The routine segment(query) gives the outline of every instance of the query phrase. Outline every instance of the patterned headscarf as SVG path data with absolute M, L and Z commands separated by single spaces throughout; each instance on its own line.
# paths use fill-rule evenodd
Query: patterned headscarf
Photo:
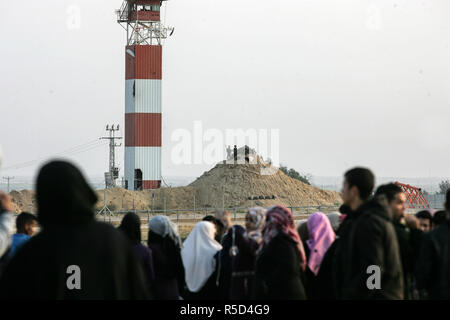
M 308 266 L 312 272 L 316 275 L 318 274 L 322 260 L 326 252 L 334 241 L 335 239 L 335 234 L 331 225 L 330 221 L 324 213 L 320 212 L 316 212 L 309 217 L 307 221 L 307 228 L 309 232 L 309 239 L 305 241 L 310 249 L 310 253 L 308 261 Z
M 262 239 L 262 230 L 264 226 L 265 219 L 266 209 L 265 209 L 261 207 L 253 207 L 248 210 L 245 219 L 253 224 L 254 228 L 251 230 L 247 230 L 247 235 L 254 240 L 258 242 Z
M 295 228 L 294 218 L 292 214 L 289 209 L 283 206 L 277 205 L 267 209 L 266 218 L 266 222 L 265 226 L 262 231 L 263 235 L 263 241 L 260 248 L 263 248 L 270 243 L 270 242 L 279 232 L 283 232 L 297 244 L 297 247 L 301 257 L 301 267 L 303 271 L 306 269 L 306 258 L 302 242 Z

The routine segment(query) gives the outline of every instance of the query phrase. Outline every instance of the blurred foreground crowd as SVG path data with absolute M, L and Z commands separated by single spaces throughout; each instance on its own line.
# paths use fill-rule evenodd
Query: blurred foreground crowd
M 96 221 L 94 210 L 97 197 L 77 168 L 68 162 L 52 161 L 41 167 L 36 183 L 37 216 L 23 211 L 15 220 L 11 210 L 11 197 L 0 192 L 0 299 L 124 299 L 187 300 L 312 299 L 409 299 L 450 299 L 450 189 L 446 196 L 445 211 L 420 211 L 414 215 L 406 214 L 406 196 L 396 184 L 381 185 L 375 191 L 375 177 L 368 168 L 354 168 L 346 172 L 341 192 L 343 204 L 338 212 L 327 214 L 316 212 L 296 225 L 291 211 L 284 206 L 258 207 L 250 208 L 245 217 L 245 227 L 233 225 L 228 212 L 219 210 L 197 223 L 184 241 L 180 239 L 177 226 L 166 216 L 159 215 L 150 219 L 147 244 L 141 241 L 141 220 L 135 213 L 127 212 L 117 229 L 111 225 Z M 34 235 L 38 224 L 42 230 Z

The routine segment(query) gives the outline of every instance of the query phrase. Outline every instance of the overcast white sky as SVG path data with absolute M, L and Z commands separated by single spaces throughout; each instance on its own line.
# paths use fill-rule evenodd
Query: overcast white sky
M 165 42 L 163 61 L 163 176 L 196 176 L 209 169 L 210 165 L 175 166 L 171 160 L 171 133 L 178 128 L 193 130 L 193 121 L 202 120 L 204 129 L 280 129 L 280 161 L 290 167 L 319 176 L 341 176 L 344 171 L 354 165 L 370 166 L 379 176 L 407 177 L 450 176 L 450 2 L 446 0 L 423 1 L 347 0 L 244 0 L 169 0 L 167 4 L 166 23 L 176 28 L 173 36 Z M 114 10 L 120 7 L 121 0 L 45 0 L 0 1 L 0 38 L 2 42 L 0 53 L 0 142 L 4 156 L 2 175 L 34 175 L 41 161 L 17 171 L 5 167 L 40 158 L 47 158 L 53 154 L 98 138 L 103 134 L 105 123 L 124 123 L 124 60 L 125 31 L 116 23 Z M 69 157 L 89 175 L 102 176 L 108 165 L 108 149 L 106 145 Z M 69 29 L 71 14 L 78 9 L 80 13 L 80 28 Z M 118 149 L 118 159 L 123 166 L 123 148 Z

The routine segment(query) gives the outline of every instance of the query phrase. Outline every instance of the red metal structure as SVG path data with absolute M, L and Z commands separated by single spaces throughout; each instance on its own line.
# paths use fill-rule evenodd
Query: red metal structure
M 429 204 L 421 189 L 410 185 L 401 183 L 399 182 L 395 182 L 395 184 L 402 188 L 403 192 L 406 194 L 407 198 L 407 202 L 408 208 L 421 208 L 426 209 L 430 208 Z

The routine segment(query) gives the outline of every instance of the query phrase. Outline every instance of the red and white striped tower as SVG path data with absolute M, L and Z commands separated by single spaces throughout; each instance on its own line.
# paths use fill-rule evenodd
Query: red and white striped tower
M 118 22 L 127 30 L 127 44 L 125 50 L 126 61 L 125 66 L 125 171 L 125 187 L 130 190 L 155 189 L 161 186 L 161 136 L 162 131 L 161 102 L 162 54 L 162 40 L 167 38 L 168 32 L 173 32 L 173 28 L 166 27 L 161 23 L 160 10 L 164 0 L 124 0 L 121 9 L 117 10 Z

